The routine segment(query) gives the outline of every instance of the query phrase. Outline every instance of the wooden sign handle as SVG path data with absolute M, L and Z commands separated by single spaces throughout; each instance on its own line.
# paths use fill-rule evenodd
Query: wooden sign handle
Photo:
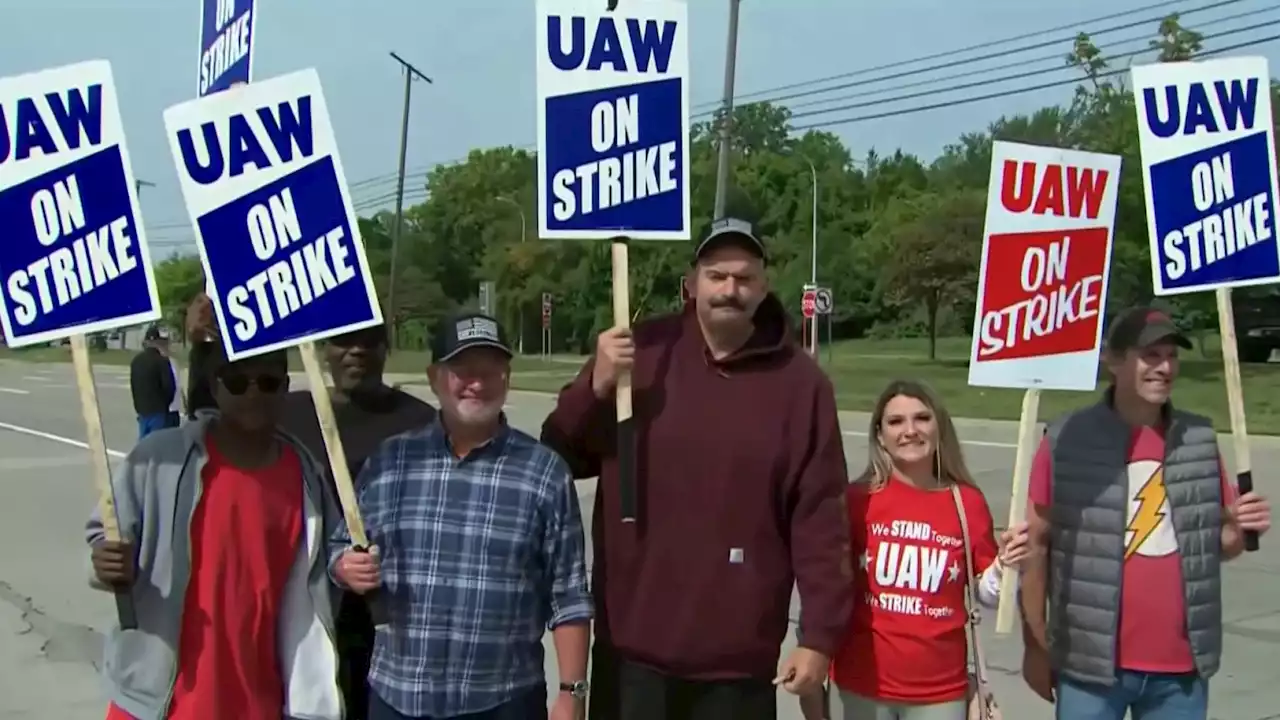
M 618 378 L 615 397 L 616 405 L 618 444 L 617 460 L 618 464 L 620 509 L 623 523 L 635 523 L 637 516 L 637 502 L 635 448 L 635 430 L 633 417 L 631 377 L 629 373 Z M 630 328 L 629 277 L 629 250 L 627 238 L 615 238 L 612 242 L 612 297 L 614 326 L 624 328 Z
M 98 498 L 99 512 L 106 541 L 119 542 L 124 540 L 115 508 L 110 469 L 91 361 L 85 335 L 72 335 L 70 339 L 74 371 L 86 432 L 86 439 L 89 450 L 91 475 Z M 122 590 L 115 593 L 119 625 L 122 630 L 132 630 L 137 628 L 137 618 L 132 596 L 129 590 Z
M 1253 491 L 1253 483 L 1251 468 L 1251 458 L 1243 396 L 1237 340 L 1235 329 L 1231 290 L 1227 288 L 1215 290 L 1220 326 L 1220 342 L 1224 365 L 1224 371 L 1236 468 L 1238 492 L 1242 495 Z M 1244 531 L 1245 552 L 1255 552 L 1261 547 L 1258 533 L 1254 531 Z
M 1041 390 L 1033 388 L 1025 390 L 1018 430 L 1018 440 L 1013 471 L 1009 516 L 1009 526 L 1013 527 L 1025 520 L 1028 501 L 1028 485 L 1031 466 L 1039 441 L 1037 436 L 1038 412 Z M 998 601 L 996 631 L 999 635 L 1012 632 L 1016 610 L 1018 606 L 1017 593 L 1018 572 L 1010 567 L 1003 573 Z
M 299 348 L 335 486 L 354 549 L 358 552 L 369 552 L 374 550 L 371 544 L 359 509 L 358 500 L 338 428 L 325 376 L 319 360 L 314 342 L 304 342 Z M 375 590 L 364 595 L 374 626 L 389 625 L 390 617 L 381 593 Z

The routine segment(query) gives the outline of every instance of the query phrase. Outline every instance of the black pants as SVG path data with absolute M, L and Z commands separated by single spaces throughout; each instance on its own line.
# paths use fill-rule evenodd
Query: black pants
M 375 637 L 375 630 L 364 599 L 355 593 L 343 593 L 335 623 L 336 644 L 339 656 L 339 686 L 347 712 L 346 720 L 369 720 L 368 710 L 370 699 L 368 688 L 368 679 Z
M 751 679 L 716 681 L 699 681 L 676 678 L 624 661 L 619 661 L 617 667 L 619 720 L 777 720 L 777 692 L 770 679 Z
M 405 716 L 389 706 L 378 697 L 376 693 L 369 692 L 369 700 L 368 720 L 545 720 L 548 714 L 546 686 L 542 685 L 492 710 L 450 718 L 418 717 Z

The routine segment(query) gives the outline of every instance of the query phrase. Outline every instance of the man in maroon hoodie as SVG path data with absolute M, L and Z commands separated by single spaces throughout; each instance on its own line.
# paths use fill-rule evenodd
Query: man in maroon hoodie
M 614 328 L 601 334 L 594 357 L 562 392 L 543 429 L 543 441 L 564 456 L 580 479 L 599 475 L 593 526 L 598 652 L 593 659 L 593 681 L 603 691 L 606 679 L 616 683 L 616 697 L 592 696 L 590 717 L 601 720 L 773 720 L 776 716 L 776 685 L 799 696 L 820 687 L 851 612 L 852 596 L 847 557 L 848 529 L 842 502 L 848 479 L 832 386 L 820 369 L 795 343 L 784 308 L 767 287 L 765 248 L 747 221 L 719 220 L 697 249 L 688 281 L 693 296 L 682 313 L 650 319 L 629 330 Z M 620 521 L 614 391 L 618 375 L 632 373 L 639 520 L 631 525 Z M 780 647 L 787 632 L 792 587 L 799 583 L 803 644 L 779 665 Z

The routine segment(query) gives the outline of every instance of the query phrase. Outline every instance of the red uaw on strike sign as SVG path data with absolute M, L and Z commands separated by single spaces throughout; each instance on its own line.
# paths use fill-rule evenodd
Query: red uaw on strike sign
M 969 378 L 969 385 L 990 387 L 1089 390 L 1095 389 L 1121 158 L 1117 156 L 996 141 L 993 151 Z

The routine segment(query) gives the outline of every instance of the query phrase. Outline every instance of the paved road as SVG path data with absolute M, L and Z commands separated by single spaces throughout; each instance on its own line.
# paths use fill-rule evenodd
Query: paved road
M 69 366 L 0 363 L 0 480 L 5 491 L 0 503 L 0 546 L 10 549 L 0 555 L 0 720 L 100 720 L 102 704 L 94 665 L 101 655 L 101 632 L 113 621 L 110 599 L 87 588 L 85 555 L 81 537 L 82 521 L 94 502 L 83 448 L 83 423 Z M 1215 720 L 1263 720 L 1280 717 L 1280 664 L 1274 661 L 1280 646 L 1280 561 L 1271 548 L 1230 565 L 1226 572 L 1227 637 L 1225 666 L 1213 685 L 1212 716 Z M 967 457 L 998 518 L 1007 517 L 1008 479 L 1012 464 L 1014 425 L 1006 422 L 962 421 Z M 1028 694 L 1018 676 L 1020 649 L 1017 637 L 995 637 L 990 622 L 984 630 L 995 681 L 1007 717 L 1019 720 L 1052 717 L 1048 707 Z M 109 447 L 118 454 L 131 446 L 136 432 L 123 368 L 102 367 L 97 369 L 101 413 Z M 535 432 L 552 403 L 548 396 L 513 392 L 508 413 L 516 425 Z M 866 415 L 847 413 L 842 418 L 850 464 L 859 469 L 865 458 Z M 1265 469 L 1280 466 L 1280 441 L 1259 438 L 1254 447 L 1254 467 Z M 799 716 L 790 698 L 779 697 L 782 720 L 796 720 Z M 585 482 L 580 489 L 587 518 L 595 487 Z M 1276 496 L 1280 490 L 1264 473 L 1260 488 Z

